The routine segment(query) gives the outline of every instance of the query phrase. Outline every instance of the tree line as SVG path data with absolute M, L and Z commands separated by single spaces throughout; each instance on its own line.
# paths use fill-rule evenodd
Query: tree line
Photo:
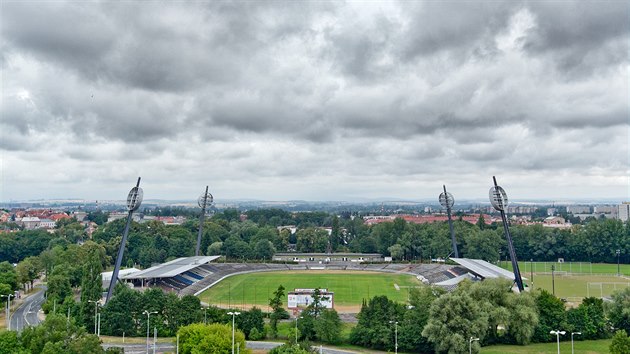
M 409 305 L 397 303 L 384 296 L 377 296 L 365 301 L 358 316 L 358 324 L 353 329 L 350 336 L 351 343 L 365 347 L 383 350 L 393 350 L 397 334 L 400 351 L 419 353 L 468 353 L 470 344 L 474 353 L 482 346 L 497 344 L 513 344 L 526 345 L 530 343 L 552 342 L 557 339 L 549 334 L 551 330 L 564 330 L 568 332 L 582 332 L 577 340 L 610 338 L 617 331 L 618 342 L 630 344 L 624 338 L 630 331 L 630 313 L 626 312 L 630 297 L 630 288 L 614 293 L 611 303 L 606 304 L 599 298 L 586 298 L 578 307 L 567 309 L 562 301 L 544 290 L 518 294 L 511 291 L 511 281 L 503 279 L 488 279 L 482 282 L 465 281 L 454 291 L 447 293 L 439 289 L 426 286 L 411 291 Z M 479 342 L 469 342 L 469 338 L 479 338 Z

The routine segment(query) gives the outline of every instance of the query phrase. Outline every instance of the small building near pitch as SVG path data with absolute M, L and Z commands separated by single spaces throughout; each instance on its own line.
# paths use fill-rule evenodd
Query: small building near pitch
M 383 262 L 384 258 L 381 254 L 373 253 L 307 253 L 288 252 L 284 253 L 275 253 L 272 260 L 279 262 L 285 261 L 294 262 L 303 262 L 318 263 L 347 262 L 357 263 L 368 262 Z
M 296 289 L 288 292 L 288 296 L 287 307 L 290 309 L 296 309 L 308 307 L 309 305 L 313 303 L 313 296 L 315 289 Z M 334 308 L 334 292 L 328 291 L 328 289 L 320 289 L 320 296 L 321 306 L 325 308 L 330 309 Z

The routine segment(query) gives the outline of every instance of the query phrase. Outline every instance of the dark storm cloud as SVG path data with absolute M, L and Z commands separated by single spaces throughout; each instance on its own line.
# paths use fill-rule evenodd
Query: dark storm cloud
M 179 167 L 182 172 L 178 177 L 197 182 L 210 178 L 226 187 L 243 178 L 253 182 L 246 189 L 298 190 L 304 182 L 357 189 L 348 182 L 367 176 L 389 192 L 391 178 L 430 181 L 453 175 L 471 179 L 492 170 L 541 176 L 598 168 L 603 175 L 619 176 L 619 156 L 627 156 L 627 142 L 618 136 L 628 128 L 627 76 L 629 27 L 627 2 L 596 2 L 431 1 L 421 2 L 189 2 L 13 2 L 3 3 L 1 40 L 4 88 L 0 110 L 0 147 L 11 169 L 25 171 L 38 152 L 40 174 L 53 174 L 58 181 L 76 181 L 65 172 L 93 169 L 104 175 L 121 168 L 118 183 L 146 169 L 165 186 Z M 110 167 L 99 167 L 90 161 L 101 161 Z
M 570 74 L 580 76 L 589 75 L 610 65 L 621 64 L 628 61 L 628 35 L 630 27 L 630 5 L 623 1 L 587 1 L 573 3 L 569 12 L 564 2 L 536 2 L 531 4 L 530 9 L 536 15 L 537 25 L 525 41 L 525 48 L 532 54 L 549 54 L 557 67 L 561 70 Z
M 454 51 L 465 56 L 481 51 L 494 50 L 493 38 L 498 32 L 506 27 L 510 17 L 520 6 L 517 2 L 505 1 L 475 2 L 461 1 L 428 1 L 424 2 L 401 2 L 402 7 L 408 7 L 410 21 L 405 30 L 399 50 L 405 60 L 412 60 L 418 57 L 430 55 L 442 51 Z

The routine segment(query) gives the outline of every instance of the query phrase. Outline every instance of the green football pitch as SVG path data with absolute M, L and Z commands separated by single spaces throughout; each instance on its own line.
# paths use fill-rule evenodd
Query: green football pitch
M 630 286 L 630 265 L 624 264 L 606 264 L 583 262 L 566 262 L 562 263 L 552 262 L 526 262 L 519 262 L 519 268 L 526 284 L 530 284 L 533 276 L 533 288 L 542 288 L 552 293 L 561 298 L 567 298 L 570 302 L 573 298 L 596 297 L 609 297 L 614 291 L 623 289 Z M 499 265 L 511 271 L 512 267 L 510 262 L 503 261 Z M 554 276 L 552 276 L 552 265 L 554 269 Z M 617 276 L 618 269 L 621 276 Z
M 565 262 L 561 263 L 553 262 L 539 262 L 519 261 L 518 264 L 523 277 L 527 277 L 533 270 L 534 273 L 547 272 L 551 273 L 553 265 L 555 271 L 559 272 L 579 274 L 600 275 L 617 275 L 618 269 L 620 275 L 630 276 L 630 264 L 620 264 L 619 266 L 616 264 L 594 263 L 586 262 Z M 512 270 L 512 264 L 508 261 L 501 261 L 498 265 L 506 269 Z
M 286 293 L 298 288 L 307 289 L 319 288 L 334 292 L 334 299 L 335 308 L 342 312 L 345 310 L 354 311 L 359 309 L 363 299 L 367 299 L 379 295 L 385 295 L 390 299 L 401 302 L 407 302 L 409 289 L 422 285 L 413 275 L 354 271 L 298 271 L 294 272 L 264 272 L 243 274 L 229 277 L 199 295 L 202 302 L 228 308 L 248 308 L 254 305 L 267 311 L 269 300 L 273 296 L 273 292 L 281 285 L 285 287 L 285 296 L 282 301 L 286 307 Z

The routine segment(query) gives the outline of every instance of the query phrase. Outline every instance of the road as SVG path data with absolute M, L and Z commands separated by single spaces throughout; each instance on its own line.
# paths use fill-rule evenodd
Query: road
M 36 293 L 24 298 L 24 301 L 21 306 L 11 313 L 10 323 L 12 331 L 13 330 L 21 331 L 25 326 L 36 326 L 41 322 L 38 317 L 38 312 L 41 311 L 41 307 L 44 301 L 44 295 L 47 288 L 43 286 L 37 286 L 42 289 Z
M 124 352 L 127 354 L 137 354 L 146 353 L 146 344 L 133 344 L 111 343 L 101 345 L 105 349 L 112 347 L 124 347 Z M 254 349 L 270 350 L 284 343 L 272 342 L 247 341 L 247 348 Z M 155 353 L 171 353 L 175 351 L 175 347 L 173 344 L 165 343 L 158 343 L 156 347 Z M 347 354 L 356 353 L 356 352 L 323 347 L 320 352 L 318 347 L 314 347 L 322 354 Z M 153 348 L 151 345 L 149 353 L 153 353 Z

